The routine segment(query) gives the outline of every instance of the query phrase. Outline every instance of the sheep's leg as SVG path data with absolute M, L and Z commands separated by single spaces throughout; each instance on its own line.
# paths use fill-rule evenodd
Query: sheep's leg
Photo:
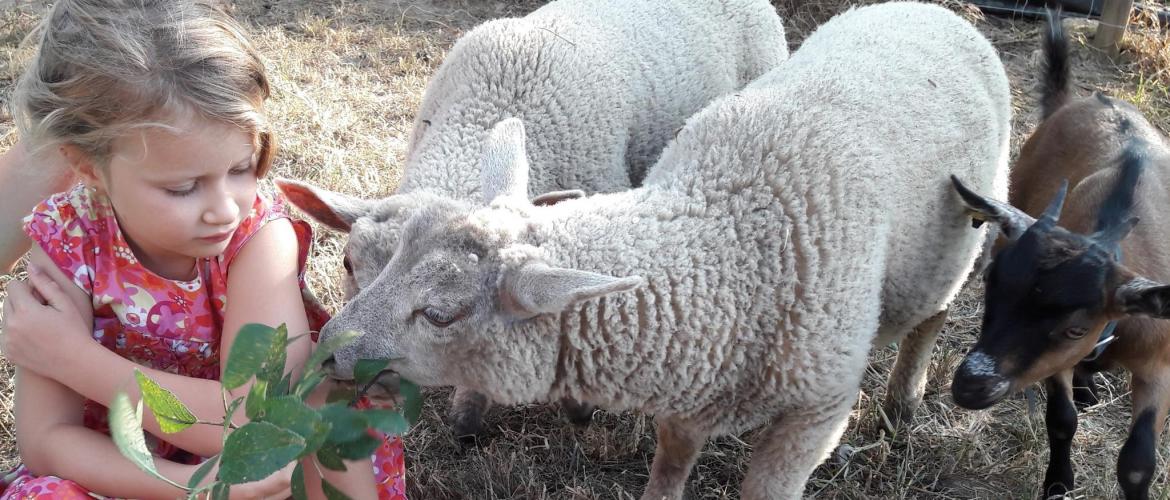
M 1156 449 L 1158 438 L 1163 428 L 1170 400 L 1167 396 L 1167 390 L 1170 390 L 1170 376 L 1167 372 L 1167 367 L 1157 362 L 1150 362 L 1147 366 L 1134 370 L 1131 380 L 1133 411 L 1133 420 L 1128 438 L 1119 453 L 1117 467 L 1117 477 L 1126 500 L 1143 499 L 1148 498 L 1150 484 L 1156 469 Z
M 573 424 L 581 427 L 588 426 L 591 422 L 595 408 L 593 405 L 585 402 L 580 402 L 569 397 L 561 398 L 561 406 L 565 416 L 568 421 Z
M 756 444 L 749 469 L 742 488 L 742 498 L 746 500 L 785 499 L 800 499 L 809 476 L 837 444 L 847 425 L 853 398 L 843 396 L 837 404 L 780 415 L 765 432 Z
M 947 316 L 948 310 L 944 309 L 917 325 L 908 336 L 899 343 L 897 359 L 889 377 L 887 385 L 887 392 L 883 407 L 886 415 L 896 425 L 909 422 L 924 396 L 927 374 L 934 345 Z
M 452 404 L 449 416 L 454 436 L 462 442 L 472 445 L 478 437 L 482 434 L 484 425 L 483 418 L 491 403 L 485 395 L 465 388 L 456 388 L 453 395 Z
M 657 426 L 657 446 L 651 469 L 649 483 L 641 500 L 673 500 L 682 498 L 687 479 L 694 463 L 708 436 L 707 432 L 698 429 L 688 422 L 677 419 L 660 417 L 655 419 Z
M 1050 448 L 1050 460 L 1044 477 L 1042 498 L 1062 498 L 1070 490 L 1074 488 L 1075 478 L 1071 458 L 1071 446 L 1078 424 L 1077 412 L 1072 401 L 1072 369 L 1055 374 L 1045 381 L 1047 396 L 1046 418 L 1045 420 Z

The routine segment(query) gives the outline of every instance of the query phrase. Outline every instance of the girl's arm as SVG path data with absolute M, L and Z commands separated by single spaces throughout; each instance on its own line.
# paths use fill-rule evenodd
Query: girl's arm
M 229 302 L 221 344 L 221 361 L 226 364 L 229 348 L 241 326 L 253 322 L 271 325 L 287 324 L 291 336 L 309 331 L 299 287 L 297 263 L 297 240 L 291 224 L 288 220 L 274 220 L 262 227 L 240 252 L 232 265 L 227 287 Z M 87 398 L 108 405 L 119 391 L 128 391 L 132 400 L 140 397 L 132 371 L 139 369 L 176 395 L 198 418 L 208 421 L 221 421 L 224 414 L 220 382 L 183 376 L 144 367 L 126 359 L 94 342 L 78 342 L 78 348 L 61 350 L 62 359 L 50 376 Z M 144 412 L 144 427 L 150 432 L 186 450 L 204 456 L 218 454 L 222 447 L 222 429 L 209 425 L 196 425 L 175 434 L 163 434 L 151 412 Z M 84 291 L 72 284 L 39 247 L 34 247 L 29 259 L 81 305 L 92 308 Z M 299 373 L 311 350 L 310 342 L 302 340 L 289 345 L 286 372 Z M 233 391 L 232 398 L 247 395 L 251 382 Z M 243 412 L 237 412 L 233 419 L 238 425 L 246 422 Z
M 109 437 L 83 426 L 83 398 L 59 383 L 24 369 L 17 368 L 15 379 L 15 421 L 17 443 L 24 465 L 35 475 L 51 475 L 69 479 L 98 494 L 120 498 L 175 498 L 182 496 L 182 492 L 158 479 L 148 476 L 120 454 Z M 184 485 L 193 473 L 194 467 L 156 459 L 156 463 L 163 475 Z
M 91 492 L 114 498 L 171 499 L 186 496 L 184 492 L 142 471 L 120 454 L 110 437 L 83 426 L 83 398 L 54 380 L 17 368 L 15 382 L 15 412 L 17 442 L 23 462 L 34 475 L 50 475 L 72 480 Z M 287 498 L 292 470 L 284 470 L 262 481 L 232 486 L 231 499 L 248 499 L 269 497 Z M 198 467 L 169 461 L 154 457 L 154 463 L 159 473 L 176 483 L 186 485 Z
M 0 157 L 0 274 L 9 272 L 14 264 L 29 248 L 30 242 L 22 230 L 22 219 L 27 216 L 36 204 L 56 192 L 64 190 L 75 180 L 65 160 L 57 152 L 49 152 L 35 159 L 30 159 L 24 143 L 19 142 Z

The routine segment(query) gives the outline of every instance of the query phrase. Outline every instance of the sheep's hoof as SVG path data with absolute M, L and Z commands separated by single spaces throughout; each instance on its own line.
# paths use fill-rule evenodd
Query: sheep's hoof
M 582 427 L 588 426 L 591 422 L 595 408 L 594 406 L 587 403 L 577 401 L 570 398 L 562 398 L 561 404 L 565 418 L 574 425 Z
M 921 399 L 912 399 L 892 398 L 886 400 L 883 405 L 884 419 L 887 421 L 882 423 L 897 428 L 904 427 L 911 423 L 915 412 L 921 403 Z
M 484 427 L 482 419 L 477 416 L 473 418 L 466 418 L 470 416 L 465 416 L 465 418 L 456 418 L 452 425 L 452 433 L 456 440 L 461 444 L 467 446 L 474 446 L 478 444 L 484 432 Z

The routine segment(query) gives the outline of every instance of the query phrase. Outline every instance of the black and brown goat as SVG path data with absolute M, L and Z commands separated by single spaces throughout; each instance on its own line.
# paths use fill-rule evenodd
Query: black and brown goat
M 1043 379 L 1048 393 L 1046 417 L 1051 457 L 1043 482 L 1044 497 L 1060 496 L 1075 486 L 1069 448 L 1078 423 L 1073 400 L 1074 379 L 1097 370 L 1121 366 L 1131 373 L 1133 419 L 1130 433 L 1118 456 L 1117 477 L 1126 499 L 1146 498 L 1156 464 L 1155 447 L 1170 406 L 1170 320 L 1170 288 L 1170 238 L 1170 143 L 1131 104 L 1100 95 L 1077 99 L 1071 95 L 1067 41 L 1057 16 L 1050 15 L 1044 40 L 1045 62 L 1042 104 L 1044 120 L 1025 144 L 1011 176 L 1010 204 L 986 198 L 967 189 L 955 178 L 955 187 L 976 218 L 997 223 L 1006 242 L 996 251 L 986 278 L 985 310 L 980 337 L 955 373 L 952 390 L 956 404 L 973 410 L 989 407 L 1011 393 Z

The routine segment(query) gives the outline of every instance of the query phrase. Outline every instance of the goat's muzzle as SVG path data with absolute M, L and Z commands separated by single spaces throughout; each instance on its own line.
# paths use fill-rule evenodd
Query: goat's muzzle
M 1010 380 L 998 373 L 994 359 L 980 352 L 976 351 L 969 354 L 956 371 L 951 386 L 953 398 L 956 404 L 964 408 L 975 410 L 988 408 L 1001 400 L 1007 395 L 1011 385 Z

